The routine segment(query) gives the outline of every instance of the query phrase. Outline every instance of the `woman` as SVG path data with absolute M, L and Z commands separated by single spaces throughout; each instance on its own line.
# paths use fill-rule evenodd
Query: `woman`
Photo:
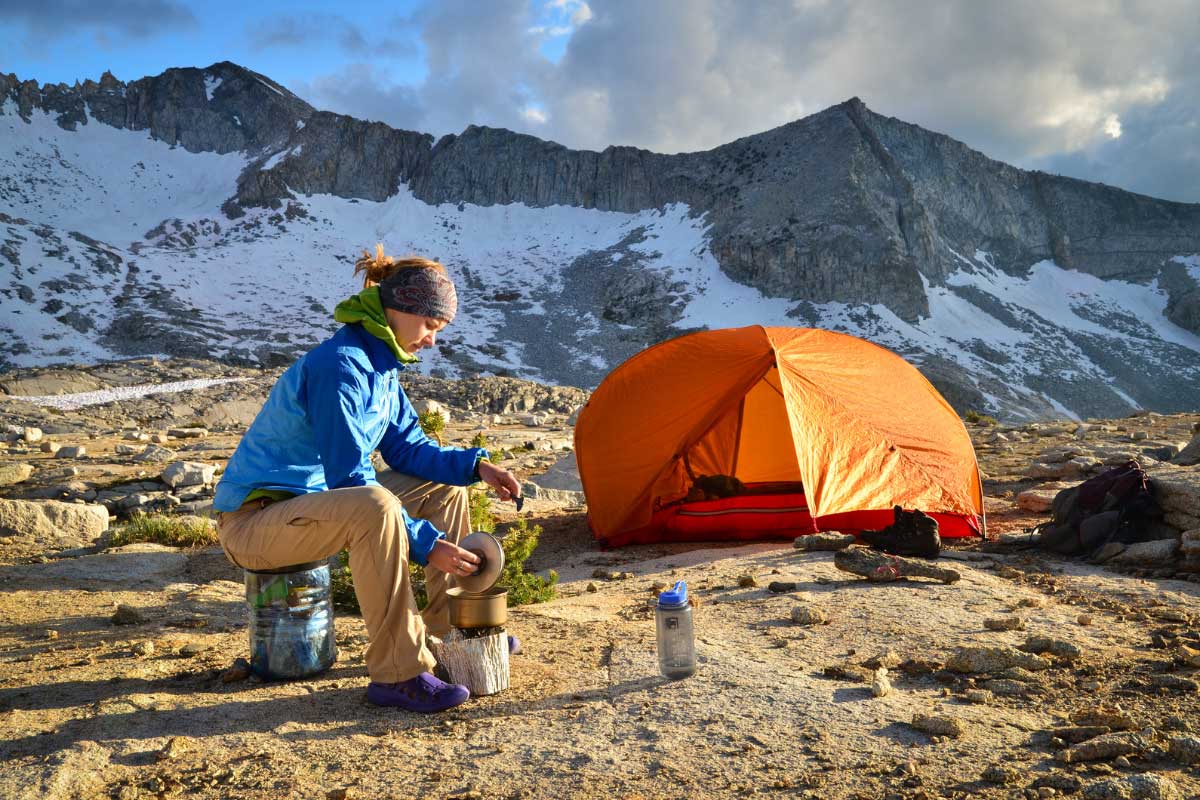
M 364 290 L 338 305 L 334 316 L 344 327 L 293 364 L 279 379 L 233 455 L 215 493 L 221 544 L 232 563 L 247 569 L 271 569 L 324 559 L 348 547 L 356 593 L 371 642 L 366 653 L 370 702 L 422 712 L 440 711 L 460 704 L 470 697 L 466 687 L 444 683 L 430 673 L 436 662 L 424 643 L 426 631 L 437 636 L 449 631 L 446 575 L 468 576 L 478 568 L 479 558 L 455 543 L 470 530 L 466 486 L 482 479 L 505 500 L 520 496 L 519 484 L 509 472 L 488 462 L 485 449 L 442 447 L 426 437 L 397 378 L 456 316 L 457 293 L 442 264 L 421 258 L 392 259 L 379 244 L 375 256 L 365 253 L 356 263 L 355 274 L 363 274 Z M 409 579 L 409 559 L 426 566 L 429 606 L 418 615 Z M 377 448 L 391 469 L 377 475 L 369 457 Z

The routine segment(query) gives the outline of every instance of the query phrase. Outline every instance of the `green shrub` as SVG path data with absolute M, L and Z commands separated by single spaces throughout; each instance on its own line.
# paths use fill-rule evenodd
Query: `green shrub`
M 998 425 L 997 421 L 993 416 L 986 415 L 972 409 L 965 413 L 964 418 L 968 423 L 991 426 Z
M 429 411 L 418 414 L 418 423 L 427 436 L 435 439 L 439 445 L 443 445 L 442 434 L 445 431 L 446 419 L 444 415 L 436 411 Z
M 490 505 L 490 496 L 486 490 L 469 489 L 469 507 L 471 531 L 477 531 L 494 532 L 496 525 L 495 519 L 491 512 Z
M 212 545 L 218 542 L 217 534 L 207 519 L 173 517 L 165 514 L 154 514 L 134 513 L 126 524 L 114 529 L 108 540 L 108 547 L 117 547 L 136 542 L 148 542 L 177 547 L 195 547 Z
M 500 541 L 505 555 L 505 566 L 497 583 L 508 590 L 507 603 L 510 607 L 547 601 L 555 597 L 558 574 L 551 569 L 548 578 L 526 572 L 523 565 L 536 549 L 543 528 L 536 525 L 530 527 L 524 518 L 520 518 L 514 523 L 510 524 Z M 346 613 L 362 614 L 354 589 L 348 550 L 343 550 L 338 555 L 339 567 L 331 574 L 331 595 L 336 610 Z M 470 491 L 471 529 L 493 532 L 496 526 L 495 520 L 490 511 L 490 499 L 484 491 Z M 420 565 L 410 564 L 410 581 L 418 609 L 423 610 L 428 604 L 425 571 Z
M 470 442 L 471 447 L 488 449 L 488 440 L 485 434 L 481 430 L 473 436 Z
M 361 614 L 361 609 L 354 588 L 352 573 L 349 564 L 349 550 L 342 550 L 338 555 L 339 567 L 331 572 L 331 598 L 336 610 L 344 613 Z M 410 563 L 410 581 L 418 610 L 423 610 L 428 604 L 424 567 Z
M 529 526 L 525 518 L 518 518 L 516 522 L 509 525 L 500 541 L 505 554 L 505 565 L 497 584 L 508 589 L 507 605 L 511 607 L 527 604 L 544 602 L 555 598 L 558 575 L 553 570 L 549 570 L 549 579 L 525 571 L 524 564 L 536 548 L 542 531 L 541 525 Z
M 336 610 L 348 613 L 361 614 L 361 610 L 354 589 L 351 571 L 349 565 L 349 551 L 344 549 L 338 554 L 339 567 L 331 572 L 331 598 Z

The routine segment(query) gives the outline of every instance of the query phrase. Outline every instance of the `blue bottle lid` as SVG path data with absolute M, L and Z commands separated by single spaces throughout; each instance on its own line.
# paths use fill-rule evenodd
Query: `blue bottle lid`
M 679 608 L 687 605 L 688 601 L 686 581 L 678 581 L 672 589 L 666 590 L 661 592 L 658 597 L 658 607 Z

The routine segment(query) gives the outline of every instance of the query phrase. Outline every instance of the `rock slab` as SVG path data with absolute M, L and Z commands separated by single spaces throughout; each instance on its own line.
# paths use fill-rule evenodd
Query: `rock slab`
M 90 545 L 108 529 L 109 523 L 108 509 L 100 505 L 65 503 L 53 501 L 0 500 L 0 536 L 12 542 L 18 541 L 43 547 L 57 549 Z

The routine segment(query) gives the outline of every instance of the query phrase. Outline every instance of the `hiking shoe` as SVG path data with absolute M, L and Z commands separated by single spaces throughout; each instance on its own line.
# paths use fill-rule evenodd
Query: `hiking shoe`
M 461 685 L 447 683 L 426 672 L 406 681 L 390 684 L 371 682 L 367 688 L 367 699 L 373 704 L 383 706 L 392 706 L 419 713 L 432 713 L 446 710 L 462 704 L 471 696 L 468 689 Z
M 863 530 L 858 537 L 875 549 L 894 555 L 928 558 L 936 558 L 940 552 L 941 543 L 937 521 L 919 510 L 905 511 L 898 504 L 893 508 L 894 523 L 881 530 Z

